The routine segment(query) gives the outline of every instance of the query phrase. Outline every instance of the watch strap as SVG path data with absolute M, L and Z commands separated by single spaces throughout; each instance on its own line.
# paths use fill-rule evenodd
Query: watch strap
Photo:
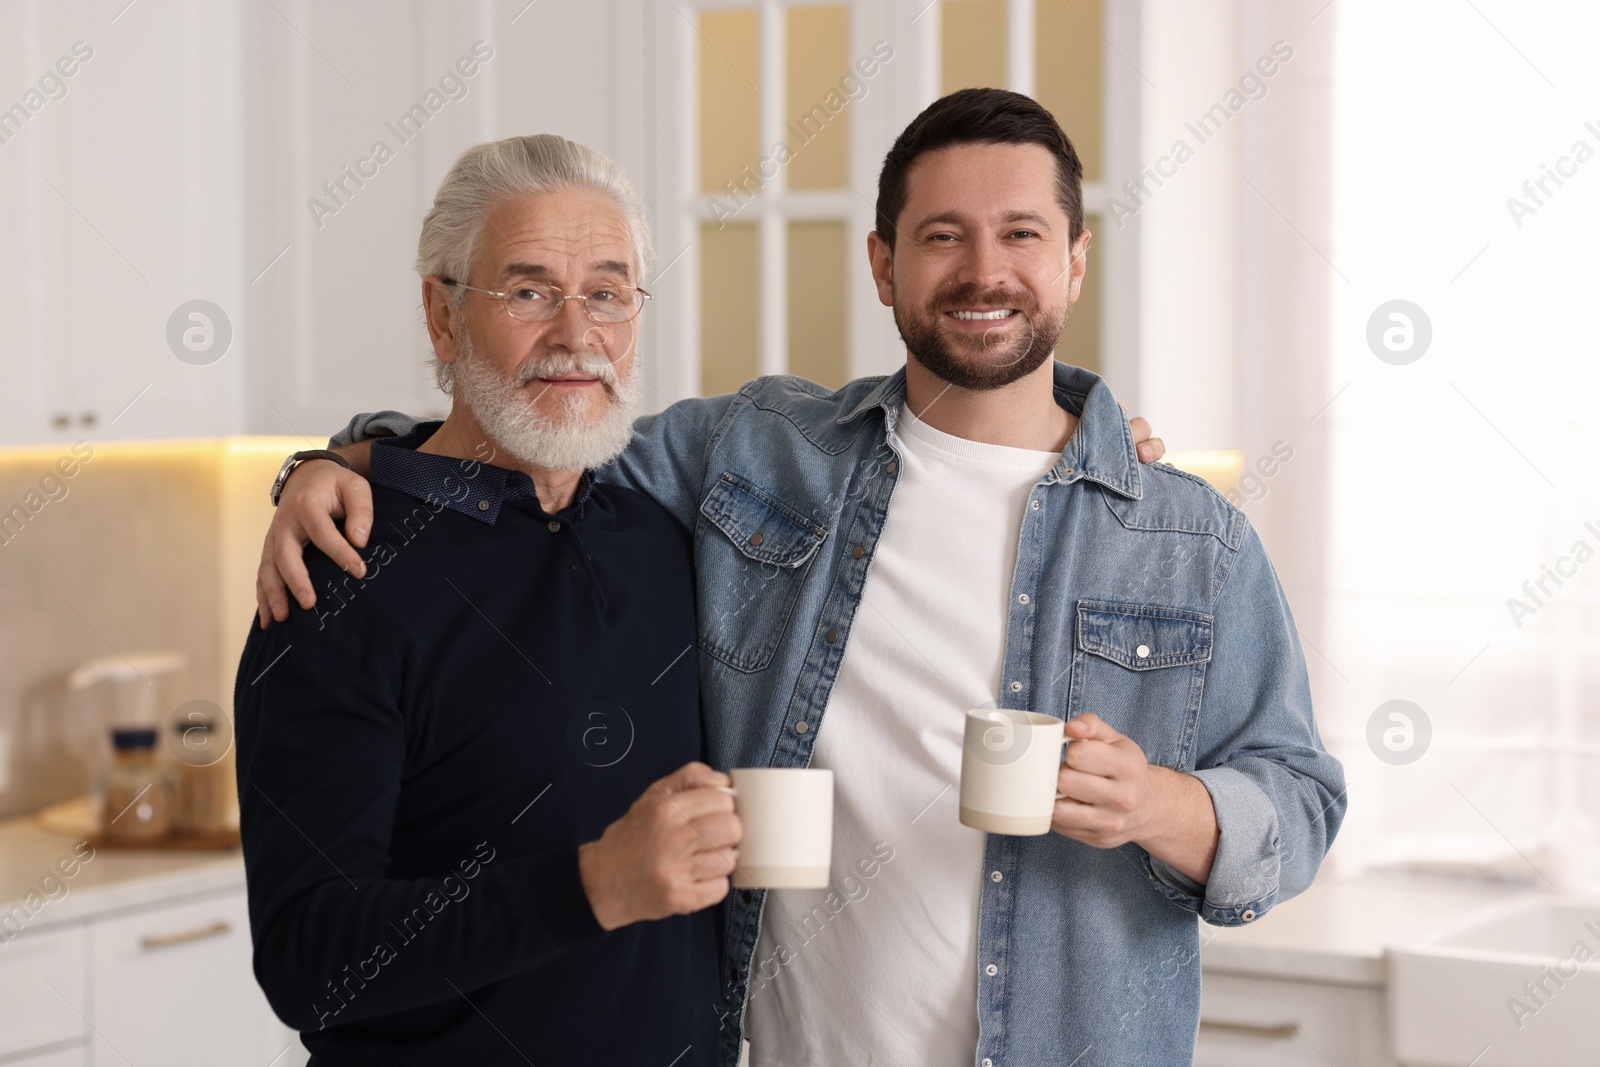
M 295 452 L 286 459 L 273 484 L 271 491 L 271 502 L 274 507 L 278 506 L 285 485 L 290 475 L 301 463 L 314 459 L 321 459 L 333 462 L 347 470 L 353 470 L 352 465 L 341 455 L 335 451 L 327 449 L 314 449 Z

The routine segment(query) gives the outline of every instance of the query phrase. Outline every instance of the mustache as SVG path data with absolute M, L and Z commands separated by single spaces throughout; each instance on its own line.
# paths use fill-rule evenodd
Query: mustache
M 995 307 L 1014 308 L 1030 315 L 1038 309 L 1037 303 L 1029 293 L 1002 288 L 985 288 L 971 282 L 944 287 L 936 292 L 929 302 L 930 307 L 943 311 L 952 310 L 966 310 L 981 307 Z
M 514 382 L 519 386 L 525 386 L 538 379 L 580 374 L 595 377 L 609 390 L 614 391 L 619 382 L 618 375 L 613 364 L 604 357 L 585 353 L 568 353 L 529 358 L 517 367 Z

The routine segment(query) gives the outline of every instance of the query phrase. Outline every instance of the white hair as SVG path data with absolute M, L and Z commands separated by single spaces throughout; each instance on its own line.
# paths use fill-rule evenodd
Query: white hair
M 423 221 L 416 262 L 418 274 L 467 281 L 480 249 L 480 241 L 488 214 L 501 202 L 512 197 L 573 188 L 593 190 L 610 198 L 626 219 L 632 243 L 635 284 L 641 283 L 654 258 L 644 204 L 619 166 L 594 149 L 556 135 L 539 133 L 480 144 L 464 152 L 445 176 Z M 451 366 L 434 358 L 435 379 L 447 395 L 451 388 Z M 467 292 L 458 287 L 452 291 L 452 305 L 459 310 Z

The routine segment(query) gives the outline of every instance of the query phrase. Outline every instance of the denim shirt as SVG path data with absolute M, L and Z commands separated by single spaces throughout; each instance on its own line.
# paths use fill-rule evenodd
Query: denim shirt
M 1324 750 L 1313 718 L 1304 659 L 1283 590 L 1248 519 L 1201 479 L 1168 467 L 1139 464 L 1127 421 L 1103 380 L 1085 370 L 1055 364 L 1055 399 L 1081 419 L 1058 462 L 1034 487 L 1022 519 L 1006 632 L 1000 706 L 1072 717 L 1090 710 L 1139 745 L 1152 763 L 1197 776 L 1211 795 L 1221 833 L 1212 870 L 1203 887 L 1133 844 L 1103 850 L 1057 835 L 986 837 L 979 929 L 976 1067 L 1042 1067 L 1076 1062 L 1104 1067 L 1178 1067 L 1192 1062 L 1200 999 L 1198 923 L 1242 926 L 1309 886 L 1345 812 L 1342 766 Z M 735 394 L 683 401 L 639 421 L 629 451 L 597 475 L 647 492 L 693 532 L 698 578 L 698 640 L 707 745 L 717 768 L 808 765 L 891 501 L 899 462 L 890 437 L 904 405 L 905 371 L 856 381 L 835 392 L 793 376 L 757 378 Z M 724 1062 L 737 1062 L 765 893 L 739 890 L 728 899 L 721 1007 Z M 387 414 L 358 417 L 336 441 L 411 428 L 411 420 Z

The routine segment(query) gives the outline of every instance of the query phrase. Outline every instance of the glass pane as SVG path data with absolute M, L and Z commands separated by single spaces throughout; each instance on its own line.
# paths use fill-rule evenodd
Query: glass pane
M 757 164 L 759 133 L 759 18 L 754 8 L 703 12 L 698 15 L 699 68 L 700 188 L 707 193 L 726 192 L 725 183 L 743 181 L 742 169 Z
M 1075 145 L 1084 166 L 1086 183 L 1102 180 L 1102 60 L 1104 45 L 1099 28 L 1102 21 L 1102 0 L 1036 0 L 1036 99 L 1053 113 Z
M 784 114 L 789 123 L 783 137 L 794 153 L 788 169 L 788 185 L 794 189 L 843 188 L 846 184 L 846 157 L 851 86 L 859 97 L 867 84 L 849 70 L 848 41 L 848 12 L 844 5 L 791 7 L 787 11 L 787 94 Z
M 848 378 L 846 333 L 847 225 L 841 221 L 799 221 L 788 224 L 788 326 L 789 372 L 833 389 L 842 386 Z
M 1093 235 L 1088 258 L 1088 269 L 1081 286 L 1079 300 L 1073 305 L 1056 350 L 1056 357 L 1059 361 L 1085 368 L 1098 374 L 1102 373 L 1102 331 L 1100 294 L 1102 289 L 1100 274 L 1103 265 L 1094 246 L 1101 241 L 1102 220 L 1098 215 L 1090 214 L 1085 217 L 1085 226 Z
M 965 87 L 1007 87 L 1005 54 L 1006 8 L 1005 0 L 946 0 L 940 5 L 941 25 L 941 93 L 946 94 Z
M 706 223 L 701 225 L 701 277 L 702 395 L 709 396 L 735 391 L 760 371 L 760 340 L 759 317 L 760 298 L 759 237 L 756 223 Z

